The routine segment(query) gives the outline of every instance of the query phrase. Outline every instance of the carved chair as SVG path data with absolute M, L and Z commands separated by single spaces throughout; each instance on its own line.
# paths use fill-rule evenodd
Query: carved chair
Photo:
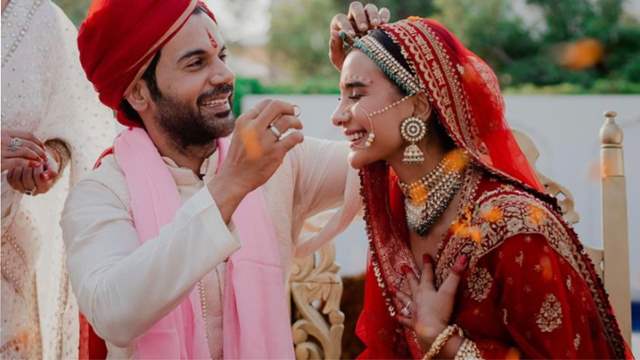
M 338 275 L 339 267 L 335 261 L 335 244 L 331 241 L 315 253 L 307 257 L 295 259 L 289 280 L 292 305 L 292 332 L 296 359 L 339 359 L 341 355 L 341 348 L 345 317 L 340 308 L 343 289 L 342 278 Z M 306 222 L 302 233 L 310 234 L 317 233 L 320 229 L 318 224 L 323 224 L 331 216 L 332 210 L 320 214 Z

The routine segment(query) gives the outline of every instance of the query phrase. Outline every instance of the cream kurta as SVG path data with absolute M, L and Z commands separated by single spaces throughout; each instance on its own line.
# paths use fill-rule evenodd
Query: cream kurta
M 222 283 L 225 261 L 239 246 L 237 238 L 223 221 L 216 205 L 204 184 L 215 175 L 215 154 L 203 164 L 202 181 L 189 169 L 177 167 L 169 158 L 165 160 L 176 183 L 183 203 L 172 222 L 162 227 L 157 238 L 151 239 L 140 245 L 130 212 L 128 191 L 124 176 L 113 156 L 105 157 L 100 168 L 78 183 L 66 203 L 61 223 L 68 254 L 68 265 L 72 283 L 80 308 L 100 336 L 107 340 L 110 358 L 131 357 L 134 349 L 134 340 L 176 306 L 204 275 L 208 307 L 208 327 L 211 351 L 214 358 L 222 357 Z M 281 257 L 287 274 L 290 268 L 297 240 L 306 219 L 322 211 L 339 206 L 343 197 L 347 175 L 350 170 L 347 160 L 348 144 L 307 138 L 290 152 L 274 175 L 263 187 L 266 202 L 279 240 Z

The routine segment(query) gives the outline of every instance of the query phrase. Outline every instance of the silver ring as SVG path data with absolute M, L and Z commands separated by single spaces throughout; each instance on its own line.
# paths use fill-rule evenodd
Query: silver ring
M 8 146 L 8 150 L 11 152 L 14 152 L 18 150 L 23 144 L 23 140 L 17 137 L 13 137 L 10 141 Z
M 406 317 L 410 317 L 411 316 L 411 312 L 409 308 L 412 303 L 411 299 L 410 301 L 405 304 L 405 305 L 400 311 L 401 314 Z
M 273 123 L 271 124 L 270 124 L 268 128 L 269 128 L 271 132 L 275 135 L 277 140 L 279 140 L 281 138 L 282 134 L 276 127 Z
M 32 189 L 26 190 L 25 189 L 24 194 L 29 196 L 33 196 L 36 190 L 36 188 L 34 188 Z

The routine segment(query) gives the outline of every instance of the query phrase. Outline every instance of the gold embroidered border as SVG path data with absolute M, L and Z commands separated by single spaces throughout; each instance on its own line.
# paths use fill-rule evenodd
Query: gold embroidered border
M 472 299 L 478 302 L 480 302 L 486 299 L 491 289 L 493 283 L 493 279 L 489 271 L 484 267 L 475 267 L 472 269 L 470 269 L 470 273 L 467 279 L 467 289 Z
M 609 312 L 610 306 L 606 293 L 600 279 L 595 274 L 594 268 L 583 247 L 576 241 L 572 241 L 573 237 L 569 225 L 563 222 L 562 218 L 552 210 L 550 205 L 543 202 L 532 195 L 507 184 L 481 195 L 477 202 L 469 224 L 480 229 L 482 241 L 477 243 L 467 237 L 457 236 L 452 236 L 443 252 L 443 259 L 436 268 L 436 280 L 441 282 L 447 275 L 458 253 L 470 254 L 469 268 L 473 268 L 481 258 L 495 249 L 506 239 L 519 234 L 538 234 L 544 236 L 552 248 L 580 274 L 589 287 L 596 305 L 608 339 L 617 357 L 624 357 L 625 347 L 616 320 Z M 482 218 L 482 213 L 491 207 L 500 209 L 503 214 L 502 218 L 490 223 Z

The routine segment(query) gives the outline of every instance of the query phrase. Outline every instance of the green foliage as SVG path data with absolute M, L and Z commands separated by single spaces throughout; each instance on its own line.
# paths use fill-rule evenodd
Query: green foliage
M 338 11 L 333 2 L 324 0 L 308 0 L 302 1 L 282 0 L 273 3 L 272 10 L 269 49 L 275 64 L 283 64 L 283 68 L 290 70 L 296 78 L 306 78 L 322 76 L 330 76 L 336 72 L 330 64 L 328 58 L 328 51 L 330 16 Z
M 541 11 L 545 26 L 533 28 L 529 27 L 513 11 L 511 1 L 505 0 L 435 0 L 439 13 L 435 15 L 471 49 L 487 61 L 498 74 L 503 86 L 528 89 L 532 84 L 547 89 L 556 85 L 566 90 L 566 84 L 575 84 L 578 92 L 591 91 L 618 91 L 627 92 L 638 87 L 627 85 L 637 81 L 637 64 L 640 53 L 640 25 L 635 21 L 623 22 L 622 0 L 527 0 L 528 4 Z M 566 45 L 585 38 L 596 39 L 604 49 L 604 57 L 595 66 L 578 71 L 566 68 L 559 63 L 558 58 Z
M 640 83 L 640 24 L 623 13 L 623 0 L 526 0 L 527 4 L 541 13 L 542 19 L 533 25 L 527 24 L 512 8 L 513 2 L 509 0 L 381 0 L 375 2 L 377 6 L 390 8 L 393 20 L 412 15 L 433 17 L 439 20 L 461 39 L 463 43 L 487 61 L 498 74 L 503 86 L 518 89 L 528 89 L 532 86 L 540 86 L 545 91 L 574 91 L 578 93 L 594 91 L 627 92 L 637 89 L 634 83 Z M 317 0 L 296 2 L 294 11 L 287 6 L 273 7 L 272 20 L 273 32 L 272 43 L 277 40 L 277 45 L 270 49 L 286 56 L 285 66 L 292 65 L 297 82 L 304 82 L 311 78 L 331 74 L 332 70 L 326 56 L 326 45 L 321 49 L 309 47 L 309 36 L 317 36 L 318 32 L 324 33 L 324 40 L 328 37 L 327 25 L 334 13 L 346 11 L 350 0 L 333 0 L 334 6 L 325 5 L 323 14 Z M 604 48 L 604 57 L 595 66 L 578 71 L 569 69 L 559 64 L 558 55 L 566 44 L 586 38 L 596 39 Z M 322 25 L 317 24 L 319 18 L 323 18 Z M 294 1 L 283 1 L 290 6 Z M 285 33 L 290 36 L 281 39 Z
M 318 78 L 310 78 L 298 83 L 274 84 L 264 84 L 258 80 L 253 78 L 236 78 L 235 87 L 233 101 L 234 101 L 233 108 L 235 114 L 240 114 L 242 98 L 246 95 L 253 94 L 339 94 L 338 82 L 339 80 L 337 73 L 333 76 Z
M 436 7 L 433 0 L 404 0 L 400 1 L 396 0 L 379 0 L 370 2 L 374 3 L 379 8 L 385 7 L 389 9 L 392 15 L 392 19 L 403 19 L 407 17 L 415 15 L 418 16 L 423 16 L 434 13 L 436 9 Z M 348 7 L 352 0 L 333 0 L 338 5 L 337 8 L 343 13 L 347 11 Z M 368 1 L 360 1 L 366 4 Z
M 411 15 L 434 17 L 440 21 L 461 39 L 463 43 L 487 61 L 496 71 L 503 86 L 515 89 L 529 89 L 533 86 L 540 86 L 545 91 L 558 88 L 563 92 L 570 88 L 566 84 L 573 84 L 575 92 L 624 92 L 637 91 L 640 80 L 640 26 L 639 21 L 623 13 L 623 4 L 626 0 L 525 0 L 528 4 L 541 12 L 543 21 L 532 28 L 513 12 L 511 0 L 381 0 L 373 2 L 379 7 L 388 7 L 392 14 L 392 20 L 404 18 Z M 334 14 L 346 11 L 351 0 L 278 0 L 272 4 L 270 39 L 268 46 L 272 60 L 272 65 L 290 72 L 293 79 L 291 86 L 270 85 L 270 91 L 284 91 L 317 92 L 336 91 L 338 74 L 328 61 L 329 22 Z M 585 38 L 597 39 L 604 47 L 604 57 L 596 66 L 582 71 L 575 71 L 559 66 L 555 55 L 558 48 L 569 42 Z M 91 0 L 54 0 L 72 20 L 78 26 L 84 18 Z M 230 2 L 233 12 L 241 15 L 243 10 L 242 2 Z M 242 86 L 243 79 L 238 79 L 238 85 Z
M 57 4 L 71 20 L 76 26 L 79 26 L 86 16 L 88 8 L 92 0 L 53 0 L 53 2 Z

